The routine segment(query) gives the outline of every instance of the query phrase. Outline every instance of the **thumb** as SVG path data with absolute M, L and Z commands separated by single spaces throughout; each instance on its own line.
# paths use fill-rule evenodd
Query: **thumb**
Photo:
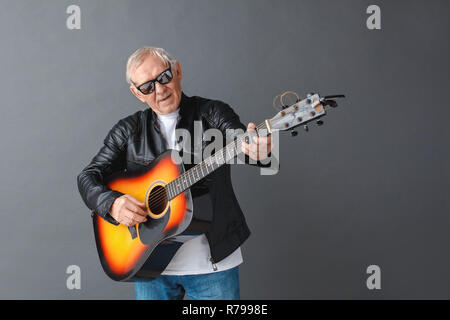
M 256 125 L 254 123 L 250 122 L 249 124 L 248 122 L 247 130 L 252 131 L 256 129 Z

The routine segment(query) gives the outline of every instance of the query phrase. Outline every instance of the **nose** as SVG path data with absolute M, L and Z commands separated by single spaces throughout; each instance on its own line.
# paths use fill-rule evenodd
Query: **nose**
M 155 91 L 157 95 L 163 94 L 165 91 L 166 90 L 165 85 L 161 84 L 157 81 L 155 83 Z

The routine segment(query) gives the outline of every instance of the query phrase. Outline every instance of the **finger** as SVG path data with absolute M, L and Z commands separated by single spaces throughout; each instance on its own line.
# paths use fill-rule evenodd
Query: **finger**
M 269 150 L 271 150 L 272 146 L 270 139 L 269 141 L 258 140 L 260 141 L 257 144 L 259 151 L 264 153 L 265 152 Z
M 134 213 L 130 211 L 127 211 L 126 216 L 127 220 L 128 218 L 131 223 L 135 224 L 147 221 L 146 217 L 144 217 L 140 215 Z
M 259 158 L 258 155 L 258 151 L 259 149 L 257 145 L 253 144 L 246 144 L 246 145 L 242 147 L 244 148 L 243 152 L 253 159 L 256 160 L 260 159 Z
M 249 151 L 249 144 L 248 144 L 244 142 L 241 145 L 241 151 L 248 155 Z
M 258 145 L 254 144 L 252 144 L 248 146 L 248 150 L 252 153 L 257 153 L 259 148 L 258 149 Z
M 255 142 L 255 143 L 260 144 L 267 144 L 271 142 L 271 137 L 265 136 L 266 137 L 262 136 L 254 136 L 253 139 Z
M 271 137 L 256 137 L 256 135 L 253 139 L 255 143 L 256 144 L 261 147 L 268 146 L 270 146 L 272 141 L 271 142 Z
M 120 223 L 126 226 L 131 226 L 135 225 L 134 221 L 131 219 L 125 216 L 122 218 Z
M 145 222 L 147 221 L 147 218 L 143 216 L 137 214 L 133 214 L 131 218 L 133 220 L 135 224 Z
M 258 155 L 257 154 L 253 152 L 249 152 L 248 156 L 252 159 L 258 161 L 259 159 Z
M 141 202 L 138 200 L 133 198 L 132 200 L 131 198 L 131 201 L 145 211 L 147 208 L 145 203 Z
M 135 204 L 141 207 L 142 208 L 146 208 L 146 204 L 142 202 L 141 202 L 135 198 L 130 195 L 127 195 L 127 198 Z
M 255 144 L 253 145 L 257 145 L 258 151 L 259 154 L 263 156 L 264 155 L 268 154 L 269 150 L 272 150 L 273 146 L 272 146 L 270 137 L 255 137 L 254 140 L 255 140 Z
M 128 202 L 125 208 L 132 212 L 133 212 L 142 216 L 146 216 L 147 214 L 147 212 L 145 211 L 140 207 L 131 202 Z

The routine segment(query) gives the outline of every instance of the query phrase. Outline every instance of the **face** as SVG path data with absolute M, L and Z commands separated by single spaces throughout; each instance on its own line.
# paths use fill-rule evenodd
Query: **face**
M 155 83 L 155 89 L 152 93 L 145 95 L 141 93 L 138 89 L 131 84 L 130 89 L 137 98 L 143 102 L 148 104 L 157 114 L 167 114 L 175 111 L 178 107 L 181 100 L 181 87 L 182 73 L 180 65 L 177 60 L 177 71 L 171 69 L 174 78 L 167 84 L 160 84 L 157 80 Z M 168 68 L 158 56 L 149 55 L 139 67 L 134 72 L 131 77 L 132 82 L 137 86 L 155 78 Z

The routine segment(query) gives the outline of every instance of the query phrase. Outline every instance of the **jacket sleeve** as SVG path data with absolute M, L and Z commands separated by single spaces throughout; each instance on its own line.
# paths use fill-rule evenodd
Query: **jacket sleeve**
M 209 109 L 209 118 L 213 126 L 221 131 L 224 136 L 226 136 L 226 129 L 241 129 L 245 132 L 248 127 L 241 122 L 239 117 L 229 105 L 221 101 L 216 100 L 212 101 L 212 105 Z M 269 152 L 269 157 L 270 161 L 267 163 L 262 163 L 260 160 L 256 161 L 252 159 L 247 155 L 243 153 L 245 163 L 248 164 L 253 165 L 264 168 L 271 167 L 272 160 L 275 160 L 277 165 L 279 165 L 277 160 Z
M 77 176 L 78 189 L 83 200 L 87 206 L 92 212 L 97 214 L 117 226 L 118 222 L 110 216 L 109 211 L 115 199 L 123 195 L 123 193 L 112 190 L 105 184 L 104 177 L 113 172 L 120 170 L 125 167 L 125 152 L 129 134 L 124 122 L 119 121 L 110 131 L 104 140 L 104 144 L 88 165 Z

